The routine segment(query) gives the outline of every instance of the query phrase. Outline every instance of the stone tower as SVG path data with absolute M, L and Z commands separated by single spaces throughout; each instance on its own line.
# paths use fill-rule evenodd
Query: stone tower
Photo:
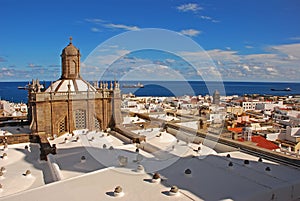
M 29 98 L 28 103 L 31 116 L 31 129 L 33 133 L 43 133 L 53 137 L 61 135 L 68 132 L 70 133 L 74 130 L 82 129 L 97 130 L 104 130 L 114 125 L 115 125 L 113 114 L 113 104 L 119 105 L 119 101 L 113 102 L 114 97 L 118 100 L 120 95 L 119 84 L 116 82 L 109 87 L 107 87 L 109 83 L 101 83 L 99 88 L 97 83 L 93 86 L 88 82 L 82 79 L 80 75 L 80 52 L 72 43 L 72 38 L 70 38 L 70 43 L 62 50 L 61 59 L 61 66 L 62 66 L 60 79 L 54 82 L 44 91 L 38 90 L 34 87 L 29 88 Z
M 62 68 L 62 72 L 61 79 L 73 79 L 80 78 L 80 56 L 81 56 L 79 51 L 72 43 L 72 36 L 70 39 L 70 42 L 67 47 L 64 48 L 61 55 L 62 63 L 61 61 Z
M 220 94 L 218 90 L 215 90 L 214 94 L 213 95 L 213 104 L 218 105 L 220 104 Z

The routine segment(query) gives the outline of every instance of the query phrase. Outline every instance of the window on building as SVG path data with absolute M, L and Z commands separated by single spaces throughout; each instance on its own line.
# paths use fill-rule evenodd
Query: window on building
M 67 130 L 66 121 L 66 117 L 64 118 L 62 118 L 59 123 L 59 134 L 65 133 Z
M 95 116 L 94 119 L 94 124 L 95 128 L 100 130 L 101 126 L 99 121 Z
M 85 129 L 86 127 L 86 111 L 84 110 L 76 110 L 75 113 L 75 125 L 76 129 Z
M 70 61 L 70 65 L 69 72 L 71 74 L 75 74 L 76 72 L 76 62 L 74 61 Z

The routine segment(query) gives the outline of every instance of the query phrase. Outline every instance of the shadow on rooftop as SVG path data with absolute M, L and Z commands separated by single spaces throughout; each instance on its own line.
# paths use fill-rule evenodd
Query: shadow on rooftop
M 278 200 L 288 200 L 291 198 L 297 199 L 300 195 L 300 179 L 299 170 L 294 168 L 270 162 L 266 162 L 264 159 L 260 160 L 256 157 L 250 157 L 243 153 L 241 157 L 246 159 L 216 155 L 209 155 L 203 159 L 200 159 L 196 157 L 188 157 L 182 158 L 170 166 L 160 171 L 160 174 L 165 177 L 164 181 L 162 183 L 169 188 L 174 185 L 178 186 L 179 189 L 188 191 L 199 198 L 206 200 L 224 200 L 228 199 L 237 200 L 270 200 L 275 197 Z M 187 169 L 191 169 L 191 174 L 186 174 Z
M 15 150 L 22 152 L 25 156 L 24 160 L 29 163 L 33 165 L 34 168 L 42 171 L 43 173 L 43 177 L 45 184 L 46 184 L 50 183 L 54 181 L 51 176 L 49 166 L 48 166 L 46 161 L 41 161 L 40 158 L 40 148 L 39 144 L 34 143 L 30 143 L 28 149 L 24 148 L 18 148 Z

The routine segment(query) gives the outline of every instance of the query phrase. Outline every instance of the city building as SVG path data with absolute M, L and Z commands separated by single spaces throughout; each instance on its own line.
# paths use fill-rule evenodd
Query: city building
M 0 117 L 10 117 L 15 116 L 13 117 L 20 116 L 27 116 L 28 108 L 27 110 L 27 105 L 24 103 L 13 103 L 8 101 L 2 100 L 0 100 Z
M 11 110 L 10 103 L 8 101 L 2 100 L 0 102 L 0 116 L 7 116 L 11 115 L 12 111 Z

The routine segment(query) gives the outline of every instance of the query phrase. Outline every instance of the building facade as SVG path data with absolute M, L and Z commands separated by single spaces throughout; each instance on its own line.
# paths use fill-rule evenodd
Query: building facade
M 120 95 L 119 84 L 116 82 L 107 83 L 100 82 L 100 84 L 97 82 L 92 85 L 80 77 L 80 52 L 72 43 L 72 39 L 70 39 L 70 43 L 63 50 L 61 56 L 61 62 L 62 71 L 60 79 L 52 83 L 47 89 L 43 89 L 42 85 L 40 85 L 39 81 L 34 81 L 29 84 L 29 97 L 28 101 L 31 123 L 31 129 L 33 133 L 46 134 L 53 137 L 61 135 L 68 132 L 70 133 L 74 130 L 82 129 L 97 130 L 104 130 L 114 125 L 115 123 L 113 116 L 113 98 L 120 102 Z M 115 105 L 121 105 L 117 101 Z

